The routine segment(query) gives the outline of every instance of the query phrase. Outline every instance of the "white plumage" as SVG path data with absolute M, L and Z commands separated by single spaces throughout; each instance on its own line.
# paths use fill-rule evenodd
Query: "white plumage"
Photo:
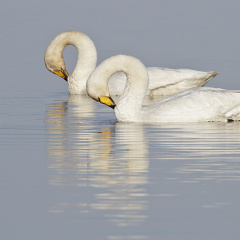
M 105 97 L 110 97 L 110 94 L 108 86 L 108 80 L 113 73 L 120 71 L 125 73 L 128 79 L 123 93 L 120 98 L 118 103 L 115 108 L 115 114 L 118 121 L 123 122 L 193 122 L 216 121 L 240 120 L 240 91 L 232 91 L 214 88 L 192 88 L 176 94 L 162 100 L 151 106 L 142 107 L 144 97 L 148 90 L 148 74 L 146 69 L 142 63 L 134 57 L 122 55 L 117 55 L 106 60 L 97 67 L 88 80 L 87 85 L 87 91 L 90 97 L 114 108 L 114 103 L 104 102 Z
M 74 31 L 66 31 L 56 36 L 47 47 L 44 58 L 45 64 L 47 69 L 68 81 L 68 89 L 70 94 L 86 94 L 86 82 L 88 78 L 95 69 L 97 61 L 97 52 L 94 44 L 88 36 L 80 32 Z M 184 90 L 190 88 L 203 86 L 215 76 L 219 73 L 217 72 L 206 72 L 184 69 L 175 69 L 159 68 L 153 67 L 155 68 L 147 68 L 149 76 L 149 88 L 147 94 L 151 96 L 160 95 L 167 96 Z M 78 57 L 76 65 L 71 75 L 69 76 L 65 66 L 62 52 L 67 45 L 72 45 L 76 47 L 78 51 Z M 125 86 L 126 80 L 125 74 L 121 73 L 115 73 L 111 78 L 109 82 L 109 87 L 111 95 L 121 95 Z

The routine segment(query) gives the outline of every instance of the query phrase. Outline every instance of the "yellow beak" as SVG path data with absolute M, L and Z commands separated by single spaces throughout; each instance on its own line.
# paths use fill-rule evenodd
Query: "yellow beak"
M 52 72 L 57 75 L 67 81 L 68 81 L 68 77 L 69 75 L 67 71 L 68 70 L 57 70 Z
M 114 108 L 116 105 L 111 97 L 110 96 L 108 97 L 99 97 L 99 101 L 104 104 L 114 109 Z

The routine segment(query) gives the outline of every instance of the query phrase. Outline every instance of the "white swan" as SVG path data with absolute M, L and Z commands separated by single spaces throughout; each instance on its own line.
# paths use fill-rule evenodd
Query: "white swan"
M 123 122 L 191 122 L 214 121 L 222 121 L 226 122 L 230 120 L 240 120 L 240 91 L 230 91 L 222 89 L 210 88 L 195 88 L 189 89 L 166 98 L 151 106 L 143 107 L 142 105 L 144 97 L 147 91 L 148 83 L 148 73 L 144 65 L 137 59 L 130 56 L 118 55 L 110 58 L 101 63 L 95 70 L 87 81 L 87 91 L 90 97 L 113 108 L 115 107 L 115 114 L 118 121 Z M 127 77 L 127 82 L 123 93 L 120 97 L 119 101 L 116 107 L 110 96 L 108 85 L 108 80 L 113 73 L 120 71 L 125 73 Z
M 74 31 L 66 31 L 56 36 L 47 47 L 44 58 L 45 64 L 47 69 L 68 81 L 68 89 L 70 94 L 86 94 L 86 81 L 95 68 L 97 60 L 97 54 L 95 46 L 91 39 L 86 35 L 80 32 Z M 148 68 L 149 78 L 149 89 L 146 95 L 171 95 L 189 88 L 203 86 L 215 76 L 219 73 L 217 72 L 204 72 L 186 69 L 182 69 L 152 68 Z M 72 45 L 76 47 L 78 51 L 78 58 L 77 63 L 71 75 L 68 74 L 63 57 L 63 50 L 68 45 Z M 125 74 L 119 73 L 115 73 L 111 78 L 109 82 L 109 88 L 112 95 L 120 95 L 123 91 L 126 81 Z

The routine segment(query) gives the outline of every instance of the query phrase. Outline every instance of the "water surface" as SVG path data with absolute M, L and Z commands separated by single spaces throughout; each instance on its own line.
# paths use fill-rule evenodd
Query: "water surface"
M 162 239 L 236 239 L 238 235 L 239 212 L 240 148 L 240 123 L 152 124 L 139 124 L 117 123 L 112 110 L 84 96 L 69 96 L 63 92 L 51 97 L 21 97 L 17 99 L 17 105 L 21 105 L 21 109 L 16 107 L 16 101 L 7 98 L 1 99 L 9 103 L 1 105 L 4 114 L 1 114 L 1 152 L 3 164 L 1 168 L 1 191 L 2 239 L 28 239 L 41 238 L 66 239 L 70 231 L 70 239 L 111 239 L 158 239 L 161 235 Z

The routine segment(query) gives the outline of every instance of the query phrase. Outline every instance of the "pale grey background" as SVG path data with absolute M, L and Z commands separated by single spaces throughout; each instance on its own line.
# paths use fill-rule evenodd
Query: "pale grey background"
M 231 89 L 236 89 L 240 88 L 238 73 L 239 44 L 240 37 L 239 28 L 239 9 L 240 5 L 239 1 L 208 0 L 198 1 L 180 0 L 156 1 L 152 0 L 146 1 L 139 0 L 119 1 L 104 0 L 100 1 L 36 1 L 24 0 L 22 1 L 4 1 L 1 5 L 0 23 L 1 35 L 0 41 L 1 55 L 1 92 L 5 92 L 5 89 L 11 87 L 12 91 L 26 88 L 26 84 L 31 88 L 37 87 L 39 89 L 61 87 L 65 88 L 65 83 L 61 81 L 56 85 L 57 76 L 53 76 L 44 69 L 43 58 L 44 51 L 51 39 L 61 32 L 67 30 L 79 30 L 90 36 L 96 45 L 98 52 L 98 63 L 110 56 L 121 53 L 135 56 L 141 59 L 146 66 L 158 66 L 176 68 L 190 68 L 198 70 L 215 70 L 221 73 L 209 86 L 213 86 Z M 76 53 L 73 49 L 67 62 L 71 70 L 76 60 L 71 56 Z M 36 77 L 40 77 L 41 81 L 36 81 Z M 70 47 L 66 52 L 71 52 Z

